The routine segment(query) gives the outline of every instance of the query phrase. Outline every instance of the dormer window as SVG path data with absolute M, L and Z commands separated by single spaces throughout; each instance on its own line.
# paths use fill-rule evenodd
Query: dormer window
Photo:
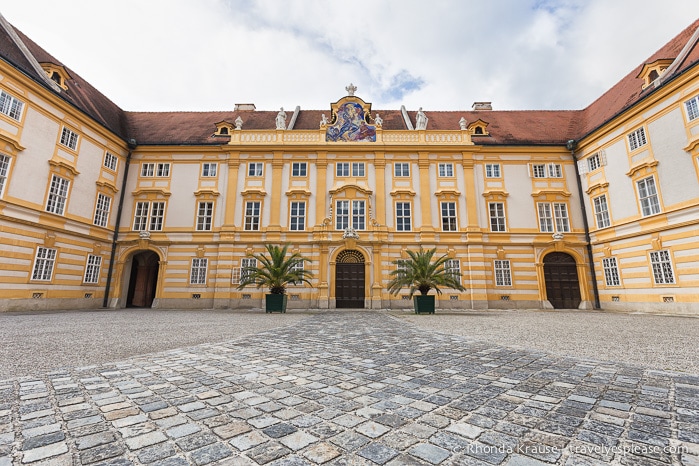
M 216 123 L 216 130 L 214 134 L 214 136 L 229 136 L 233 130 L 234 129 L 233 125 L 227 122 L 223 121 Z
M 62 89 L 67 90 L 67 81 L 71 79 L 71 77 L 64 67 L 62 66 L 51 63 L 41 63 L 42 67 L 47 74 L 49 78 L 61 87 Z
M 229 133 L 229 131 L 227 127 L 222 127 L 219 132 L 219 134 L 224 135 L 228 135 Z
M 672 64 L 673 60 L 669 59 L 661 59 L 654 62 L 645 64 L 637 77 L 644 80 L 644 83 L 642 87 L 644 89 L 653 84 L 655 80 L 662 76 L 666 69 Z
M 476 135 L 481 136 L 488 135 L 486 128 L 488 125 L 488 123 L 480 119 L 478 119 L 468 125 L 467 129 L 470 131 L 472 135 Z

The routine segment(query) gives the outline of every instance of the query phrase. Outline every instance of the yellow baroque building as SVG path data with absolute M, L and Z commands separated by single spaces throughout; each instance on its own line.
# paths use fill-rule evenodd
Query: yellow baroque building
M 258 111 L 253 104 L 236 104 L 230 112 L 126 112 L 0 16 L 0 305 L 1 311 L 111 307 L 204 308 L 261 307 L 264 290 L 238 287 L 242 267 L 256 264 L 250 255 L 263 252 L 265 244 L 287 244 L 310 260 L 303 266 L 314 272 L 313 286 L 291 286 L 289 306 L 319 308 L 400 308 L 413 306 L 406 295 L 391 296 L 386 289 L 390 273 L 408 249 L 435 248 L 450 259 L 446 266 L 461 276 L 466 291 L 445 290 L 438 300 L 438 308 L 592 308 L 699 314 L 699 20 L 688 27 L 588 107 L 569 111 L 497 111 L 486 101 L 462 111 L 375 109 L 349 85 L 322 110 Z

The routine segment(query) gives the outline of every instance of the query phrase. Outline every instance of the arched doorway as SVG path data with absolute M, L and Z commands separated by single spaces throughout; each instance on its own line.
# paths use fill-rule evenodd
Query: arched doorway
M 335 288 L 336 308 L 365 308 L 365 259 L 363 254 L 356 250 L 343 250 L 336 258 Z
M 127 307 L 151 307 L 155 297 L 159 266 L 159 256 L 155 253 L 151 251 L 145 251 L 133 255 L 126 306 Z
M 543 260 L 544 266 L 544 273 L 547 297 L 552 306 L 557 309 L 577 309 L 581 302 L 580 286 L 575 259 L 571 255 L 561 252 L 553 252 L 546 255 Z

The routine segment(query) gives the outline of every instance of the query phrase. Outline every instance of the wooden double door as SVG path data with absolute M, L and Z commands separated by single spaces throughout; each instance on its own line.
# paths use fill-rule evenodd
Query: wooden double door
M 340 253 L 336 262 L 335 283 L 335 288 L 336 308 L 365 308 L 365 267 L 364 256 L 359 251 L 347 250 Z
M 581 302 L 580 286 L 576 263 L 574 258 L 568 254 L 560 252 L 554 252 L 547 255 L 543 258 L 547 298 L 554 308 L 559 309 L 577 309 Z

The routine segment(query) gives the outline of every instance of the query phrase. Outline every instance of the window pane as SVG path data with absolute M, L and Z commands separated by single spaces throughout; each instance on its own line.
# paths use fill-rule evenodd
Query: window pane
M 335 214 L 336 218 L 336 229 L 341 230 L 345 230 L 349 225 L 349 201 L 336 201 L 336 210 Z

